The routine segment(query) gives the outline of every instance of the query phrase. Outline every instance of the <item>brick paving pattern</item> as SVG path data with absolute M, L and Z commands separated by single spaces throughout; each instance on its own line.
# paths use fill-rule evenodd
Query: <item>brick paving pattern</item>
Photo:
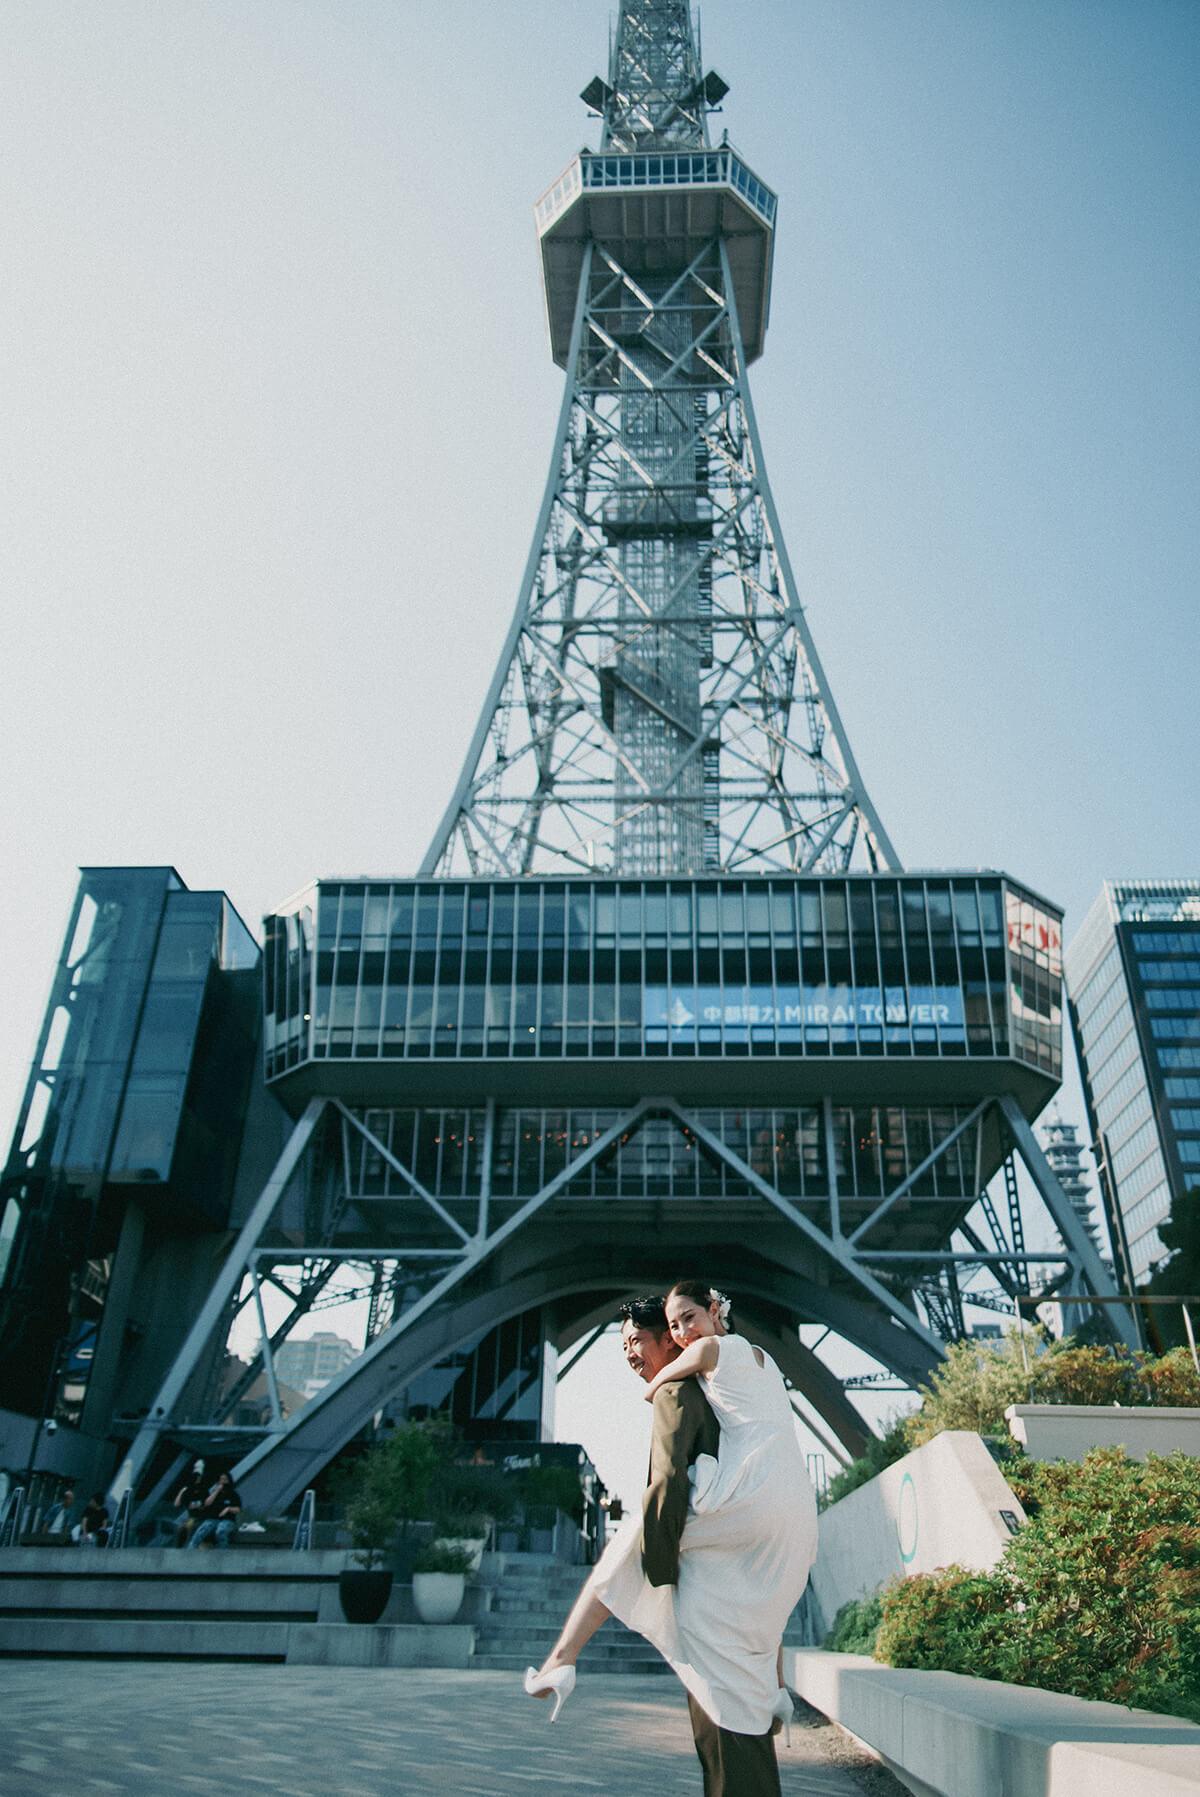
M 9 1660 L 1 1668 L 0 1791 L 4 1797 L 81 1797 L 88 1792 L 140 1797 L 500 1797 L 571 1790 L 615 1797 L 700 1797 L 702 1785 L 681 1689 L 673 1679 L 615 1676 L 582 1680 L 555 1727 L 548 1726 L 547 1707 L 526 1698 L 512 1673 L 232 1665 Z M 901 1789 L 812 1714 L 779 1752 L 784 1797 L 862 1797 Z

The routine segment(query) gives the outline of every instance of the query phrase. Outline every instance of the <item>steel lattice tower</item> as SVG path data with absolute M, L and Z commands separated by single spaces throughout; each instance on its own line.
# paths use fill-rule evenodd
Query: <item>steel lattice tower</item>
M 800 604 L 763 462 L 746 367 L 762 350 L 768 314 L 776 198 L 728 145 L 711 148 L 706 115 L 727 90 L 716 74 L 703 75 L 686 0 L 624 0 L 606 82 L 597 78 L 582 96 L 603 114 L 601 151 L 578 156 L 537 206 L 551 347 L 567 378 L 549 476 L 515 615 L 457 787 L 421 871 L 450 875 L 602 870 L 645 875 L 716 870 L 844 871 L 860 846 L 870 867 L 898 865 L 891 844 L 865 790 Z

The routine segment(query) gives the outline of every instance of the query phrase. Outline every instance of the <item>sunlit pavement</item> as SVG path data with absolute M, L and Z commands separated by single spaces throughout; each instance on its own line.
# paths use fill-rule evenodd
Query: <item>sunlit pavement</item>
M 583 1678 L 555 1726 L 548 1725 L 549 1706 L 526 1698 L 515 1675 L 500 1673 L 236 1665 L 6 1660 L 0 1671 L 0 1790 L 4 1797 L 60 1797 L 93 1791 L 159 1797 L 182 1793 L 293 1797 L 423 1797 L 427 1793 L 498 1797 L 544 1790 L 604 1791 L 608 1797 L 700 1797 L 702 1785 L 681 1689 L 672 1678 Z M 854 1772 L 831 1762 L 829 1729 L 799 1728 L 779 1754 L 784 1797 L 864 1797 Z

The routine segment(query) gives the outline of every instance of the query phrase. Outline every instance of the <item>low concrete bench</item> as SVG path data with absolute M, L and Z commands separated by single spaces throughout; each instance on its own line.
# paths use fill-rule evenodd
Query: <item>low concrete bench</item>
M 862 1656 L 785 1648 L 785 1677 L 802 1698 L 871 1747 L 915 1797 L 1184 1797 L 1185 1793 L 1200 1794 L 1200 1728 L 1182 1719 L 944 1672 L 896 1670 Z

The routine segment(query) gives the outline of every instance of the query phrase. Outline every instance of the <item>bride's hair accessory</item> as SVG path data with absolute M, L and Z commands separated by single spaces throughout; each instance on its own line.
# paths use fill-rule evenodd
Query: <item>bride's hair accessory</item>
M 731 1307 L 730 1298 L 715 1288 L 710 1288 L 709 1299 L 710 1303 L 715 1302 L 718 1307 L 718 1319 L 723 1325 L 728 1322 Z

